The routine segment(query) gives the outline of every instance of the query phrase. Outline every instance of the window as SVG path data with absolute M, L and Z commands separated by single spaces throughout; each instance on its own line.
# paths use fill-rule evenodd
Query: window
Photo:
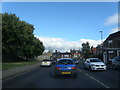
M 73 64 L 73 61 L 71 60 L 61 60 L 57 63 L 60 64 Z
M 101 60 L 99 59 L 90 59 L 90 62 L 101 62 Z

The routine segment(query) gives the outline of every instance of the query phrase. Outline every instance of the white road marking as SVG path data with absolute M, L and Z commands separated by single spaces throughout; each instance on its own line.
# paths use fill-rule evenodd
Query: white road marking
M 111 88 L 110 87 L 106 85 L 102 82 L 98 80 L 86 73 L 85 75 L 89 77 L 97 82 L 103 86 L 107 88 Z M 82 70 L 77 68 L 81 73 L 82 71 Z

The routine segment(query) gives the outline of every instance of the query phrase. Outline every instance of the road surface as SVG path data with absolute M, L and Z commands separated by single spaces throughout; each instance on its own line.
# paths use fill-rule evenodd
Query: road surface
M 108 67 L 108 70 L 106 71 L 90 71 L 84 68 L 82 59 L 78 65 L 77 64 L 78 70 L 78 76 L 79 77 L 75 78 L 68 76 L 63 76 L 55 78 L 53 75 L 54 65 L 51 67 L 39 67 L 31 71 L 15 76 L 5 80 L 2 83 L 2 88 L 119 88 L 120 86 L 120 77 L 119 79 L 120 74 L 118 70 L 113 70 L 113 69 Z

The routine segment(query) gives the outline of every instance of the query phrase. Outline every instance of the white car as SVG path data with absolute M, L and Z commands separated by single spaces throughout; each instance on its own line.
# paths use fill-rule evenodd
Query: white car
M 49 59 L 45 59 L 41 62 L 41 66 L 51 66 L 52 64 L 52 63 Z
M 106 66 L 100 59 L 96 58 L 87 58 L 85 62 L 84 63 L 85 68 L 89 69 L 90 70 L 106 70 L 108 68 Z

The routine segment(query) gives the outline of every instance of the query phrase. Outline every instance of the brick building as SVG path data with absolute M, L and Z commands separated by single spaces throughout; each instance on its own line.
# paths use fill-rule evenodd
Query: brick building
M 120 56 L 120 31 L 117 32 L 109 35 L 107 39 L 103 42 L 103 59 L 105 63 L 111 62 L 112 58 L 118 56 Z

